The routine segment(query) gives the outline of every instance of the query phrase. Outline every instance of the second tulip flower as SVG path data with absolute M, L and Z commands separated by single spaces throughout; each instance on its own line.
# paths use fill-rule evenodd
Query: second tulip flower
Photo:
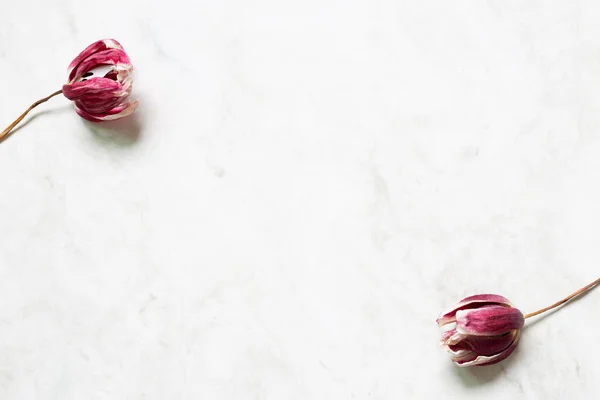
M 482 366 L 494 364 L 503 360 L 510 356 L 517 346 L 521 329 L 524 324 L 524 316 L 518 309 L 513 307 L 509 300 L 499 295 L 487 294 L 481 294 L 465 298 L 451 309 L 441 315 L 437 321 L 439 327 L 455 322 L 455 327 L 443 333 L 441 343 L 448 351 L 452 360 L 459 366 Z

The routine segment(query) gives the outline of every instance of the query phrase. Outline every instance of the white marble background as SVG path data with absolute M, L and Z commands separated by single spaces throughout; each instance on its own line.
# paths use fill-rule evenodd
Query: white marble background
M 0 145 L 0 399 L 250 399 L 255 400 L 338 399 L 590 399 L 597 393 L 600 290 L 526 328 L 518 351 L 506 362 L 489 368 L 456 369 L 438 344 L 437 313 L 465 295 L 481 292 L 503 293 L 526 312 L 545 306 L 597 278 L 600 273 L 600 4 L 594 1 L 551 2 L 547 1 L 247 0 L 84 2 L 72 0 L 3 1 L 0 7 L 0 125 L 7 125 L 35 100 L 61 87 L 69 61 L 97 38 L 114 37 L 126 47 L 137 69 L 134 92 L 142 104 L 134 119 L 113 126 L 86 124 L 75 114 L 66 98 L 56 98 L 38 108 L 20 130 Z

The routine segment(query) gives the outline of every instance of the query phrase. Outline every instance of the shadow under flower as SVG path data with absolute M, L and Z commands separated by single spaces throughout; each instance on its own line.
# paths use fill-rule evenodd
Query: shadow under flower
M 93 135 L 94 139 L 104 144 L 110 143 L 125 147 L 135 145 L 141 138 L 143 127 L 142 122 L 138 113 L 134 113 L 129 116 L 115 121 L 109 121 L 97 123 L 84 120 L 82 121 L 86 127 Z

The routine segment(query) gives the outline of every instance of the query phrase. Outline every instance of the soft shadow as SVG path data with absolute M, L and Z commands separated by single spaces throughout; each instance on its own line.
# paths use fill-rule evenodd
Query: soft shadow
M 453 368 L 453 372 L 466 388 L 473 388 L 488 384 L 504 374 L 507 369 L 509 369 L 518 357 L 519 348 L 517 347 L 511 356 L 499 363 L 488 366 L 478 366 L 461 368 L 454 365 L 449 366 Z
M 134 113 L 129 116 L 115 121 L 101 122 L 97 123 L 84 120 L 84 124 L 93 135 L 94 139 L 104 144 L 110 143 L 125 147 L 135 145 L 141 138 L 143 126 L 139 113 Z
M 32 122 L 42 116 L 62 113 L 72 109 L 72 105 L 66 105 L 64 106 L 58 107 L 51 109 L 44 110 L 37 112 L 31 112 L 29 116 L 16 127 L 8 134 L 4 138 L 0 139 L 0 144 L 6 140 L 19 131 L 24 128 Z

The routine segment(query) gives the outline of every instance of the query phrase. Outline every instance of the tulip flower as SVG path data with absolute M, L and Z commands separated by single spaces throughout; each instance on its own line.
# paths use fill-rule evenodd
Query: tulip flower
M 133 67 L 128 56 L 119 42 L 113 39 L 106 39 L 95 42 L 82 51 L 70 64 L 68 68 L 68 78 L 62 89 L 34 103 L 18 118 L 0 134 L 0 141 L 13 130 L 16 125 L 35 107 L 62 93 L 65 97 L 74 102 L 75 110 L 82 118 L 95 122 L 114 120 L 130 115 L 137 108 L 138 102 L 129 100 L 132 87 L 132 79 L 131 74 Z
M 454 327 L 442 333 L 441 344 L 448 352 L 452 361 L 460 367 L 473 366 L 485 366 L 497 363 L 505 359 L 511 355 L 517 346 L 525 320 L 560 306 L 600 284 L 600 278 L 567 297 L 547 307 L 525 315 L 511 304 L 509 300 L 502 296 L 491 294 L 481 294 L 468 297 L 462 300 L 452 308 L 442 313 L 437 320 L 439 327 L 454 323 Z
M 75 110 L 81 117 L 94 122 L 119 119 L 128 115 L 135 111 L 138 103 L 130 101 L 129 96 L 131 92 L 132 80 L 130 74 L 133 69 L 129 58 L 119 43 L 112 39 L 97 41 L 89 46 L 70 63 L 68 70 L 69 75 L 67 84 L 63 85 L 63 95 L 75 103 Z M 102 71 L 101 75 L 95 75 L 94 71 Z
M 488 365 L 496 363 L 508 357 L 516 348 L 524 321 L 523 314 L 502 296 L 489 294 L 482 294 L 465 298 L 450 310 L 442 314 L 437 321 L 438 325 L 442 326 L 452 323 L 456 323 L 456 327 L 443 333 L 441 343 L 448 351 L 452 360 L 459 366 Z

